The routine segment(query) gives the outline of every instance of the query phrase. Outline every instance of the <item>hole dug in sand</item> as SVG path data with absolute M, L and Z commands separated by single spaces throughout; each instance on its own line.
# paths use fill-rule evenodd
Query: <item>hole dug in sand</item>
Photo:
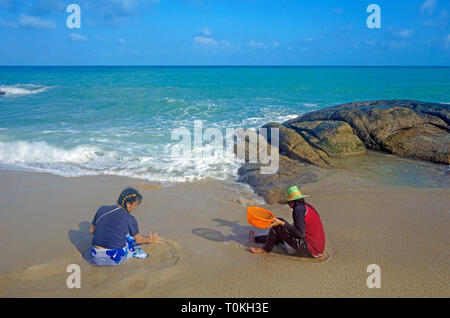
M 141 246 L 146 253 L 149 254 L 149 258 L 146 259 L 148 264 L 152 267 L 159 269 L 166 268 L 174 265 L 178 262 L 179 258 L 178 253 L 178 247 L 176 243 L 169 240 L 163 239 L 158 243 L 147 245 L 143 245 Z

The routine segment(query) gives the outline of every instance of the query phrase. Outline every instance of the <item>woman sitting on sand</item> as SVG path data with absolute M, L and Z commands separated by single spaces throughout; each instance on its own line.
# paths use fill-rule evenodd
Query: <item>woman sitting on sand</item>
M 263 248 L 259 248 L 253 247 L 249 249 L 254 253 L 270 253 L 275 245 L 281 243 L 285 243 L 297 251 L 301 251 L 313 257 L 320 257 L 324 251 L 325 241 L 325 237 L 323 227 L 319 215 L 312 206 L 305 202 L 304 198 L 308 196 L 302 194 L 297 186 L 293 186 L 287 190 L 287 199 L 280 201 L 280 205 L 288 203 L 289 207 L 293 209 L 293 218 L 294 224 L 292 225 L 280 218 L 275 219 L 270 226 L 270 230 L 268 235 L 254 237 L 254 230 L 249 231 L 251 241 L 265 244 Z
M 94 265 L 116 265 L 121 263 L 133 256 L 140 258 L 144 258 L 148 256 L 143 250 L 136 251 L 135 244 L 145 244 L 159 241 L 159 237 L 150 233 L 148 237 L 144 237 L 140 235 L 138 225 L 135 217 L 130 214 L 142 200 L 141 194 L 137 190 L 130 188 L 126 188 L 120 195 L 118 199 L 118 205 L 106 206 L 101 206 L 96 213 L 89 230 L 89 234 L 93 234 L 93 246 L 91 250 L 91 260 Z

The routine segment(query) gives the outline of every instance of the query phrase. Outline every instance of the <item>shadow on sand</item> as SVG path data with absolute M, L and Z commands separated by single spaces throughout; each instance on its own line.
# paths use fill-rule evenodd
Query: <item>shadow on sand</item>
M 76 248 L 84 259 L 90 263 L 90 251 L 92 243 L 92 236 L 89 234 L 90 222 L 84 221 L 79 223 L 79 230 L 74 230 L 72 229 L 68 231 L 68 236 L 71 242 Z
M 218 218 L 213 219 L 213 221 L 217 222 L 219 227 L 229 227 L 232 233 L 225 236 L 222 232 L 213 229 L 203 228 L 196 228 L 192 230 L 192 233 L 196 235 L 211 241 L 218 242 L 228 242 L 233 241 L 239 244 L 248 248 L 252 246 L 251 242 L 249 240 L 248 233 L 251 228 L 250 226 L 243 226 L 238 224 L 238 221 L 230 221 Z

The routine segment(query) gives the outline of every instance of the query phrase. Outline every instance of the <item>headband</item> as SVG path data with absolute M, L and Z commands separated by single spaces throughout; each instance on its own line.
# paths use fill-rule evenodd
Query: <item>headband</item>
M 127 199 L 131 197 L 136 197 L 136 194 L 131 194 L 126 196 L 122 199 L 122 201 L 121 206 L 124 207 L 125 207 L 124 204 Z

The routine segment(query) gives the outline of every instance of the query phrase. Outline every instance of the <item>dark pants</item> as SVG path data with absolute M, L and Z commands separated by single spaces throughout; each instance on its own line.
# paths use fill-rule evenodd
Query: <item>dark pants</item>
M 296 239 L 288 232 L 284 226 L 279 225 L 279 226 L 274 227 L 269 231 L 268 235 L 258 236 L 255 237 L 255 243 L 263 243 L 265 244 L 263 248 L 266 252 L 271 252 L 275 245 L 283 242 L 289 244 L 293 248 L 299 251 L 305 252 L 308 255 L 310 255 L 309 251 L 307 247 L 305 239 Z M 285 220 L 280 218 L 282 221 L 286 222 Z

